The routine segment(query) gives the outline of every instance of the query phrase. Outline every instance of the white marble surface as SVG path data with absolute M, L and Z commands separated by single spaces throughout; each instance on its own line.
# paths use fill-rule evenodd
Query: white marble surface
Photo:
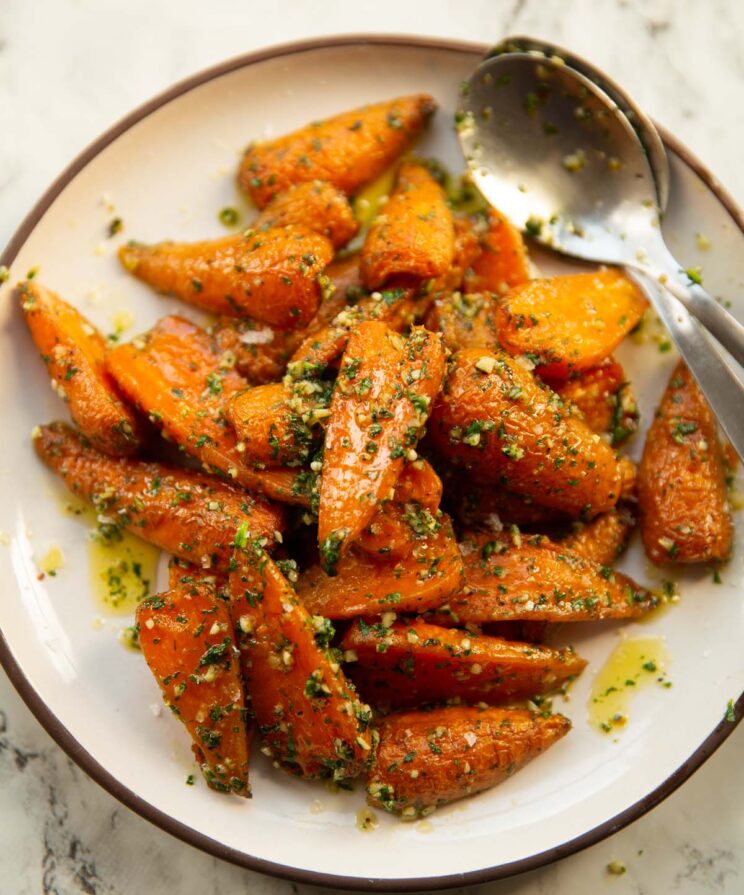
M 740 203 L 744 203 L 741 143 L 744 133 L 744 7 L 740 0 L 431 0 L 314 0 L 274 0 L 270 7 L 251 0 L 37 0 L 0 0 L 0 245 L 5 243 L 38 195 L 73 156 L 116 119 L 175 80 L 222 59 L 269 44 L 322 34 L 366 31 L 418 33 L 488 41 L 516 31 L 552 39 L 586 55 L 622 82 L 651 114 L 682 138 L 716 173 Z M 279 882 L 224 864 L 172 839 L 111 799 L 70 762 L 43 731 L 0 672 L 0 895 L 31 893 L 106 895 L 135 892 L 216 895 L 241 890 L 272 895 L 305 888 Z M 741 893 L 744 889 L 744 776 L 739 772 L 744 729 L 739 729 L 690 782 L 649 815 L 599 845 L 541 871 L 487 887 L 489 895 L 588 895 Z M 616 858 L 628 865 L 625 876 L 610 876 L 605 866 Z

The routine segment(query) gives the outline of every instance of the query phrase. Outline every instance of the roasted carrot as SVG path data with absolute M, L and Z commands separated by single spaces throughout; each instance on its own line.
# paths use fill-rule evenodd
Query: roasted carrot
M 462 584 L 462 563 L 449 520 L 445 515 L 434 515 L 420 508 L 411 518 L 410 537 L 415 541 L 409 556 L 402 560 L 375 559 L 353 548 L 337 562 L 335 578 L 327 575 L 319 564 L 312 566 L 301 575 L 298 584 L 298 592 L 303 602 L 311 612 L 334 619 L 352 618 L 359 615 L 375 616 L 387 612 L 420 612 L 443 603 L 460 591 Z
M 259 231 L 253 229 L 241 234 L 193 243 L 127 244 L 119 249 L 119 258 L 125 269 L 160 292 L 170 294 L 213 313 L 239 317 L 249 316 L 282 329 L 292 329 L 306 325 L 317 311 L 326 281 L 323 270 L 333 256 L 333 247 L 325 236 L 296 227 L 284 227 Z
M 498 637 L 480 636 L 459 629 L 442 627 L 417 620 L 386 625 L 358 619 L 348 629 L 341 642 L 341 648 L 351 660 L 347 669 L 365 699 L 374 705 L 395 708 L 408 708 L 430 703 L 458 700 L 467 703 L 487 702 L 491 704 L 502 704 L 552 692 L 581 672 L 587 663 L 570 648 L 560 649 L 508 641 Z
M 415 711 L 391 715 L 380 724 L 380 744 L 367 784 L 368 802 L 410 820 L 430 814 L 437 807 L 490 788 L 506 779 L 565 735 L 571 728 L 570 720 L 561 715 L 539 715 L 520 709 L 459 707 L 454 706 L 428 712 Z
M 619 505 L 607 512 L 599 515 L 588 523 L 574 522 L 572 531 L 559 541 L 559 546 L 603 566 L 611 566 L 621 554 L 627 545 L 630 535 L 635 525 L 635 518 L 628 505 Z
M 466 586 L 461 593 L 449 600 L 447 607 L 450 620 L 460 624 L 507 620 L 587 621 L 615 618 L 638 618 L 657 605 L 656 597 L 622 574 L 572 552 L 540 535 L 522 535 L 517 532 L 499 534 L 471 533 L 460 544 L 465 571 Z
M 406 340 L 377 321 L 359 324 L 350 336 L 333 393 L 327 425 L 320 488 L 318 534 L 322 561 L 327 571 L 332 571 L 337 559 L 359 535 L 373 516 L 380 501 L 386 497 L 400 474 L 405 459 L 415 459 L 415 448 L 431 402 L 439 390 L 444 373 L 444 352 L 439 337 L 423 329 L 414 329 Z
M 427 329 L 441 332 L 445 346 L 453 353 L 465 348 L 482 348 L 497 349 L 499 345 L 496 327 L 496 299 L 491 293 L 462 293 L 458 291 L 444 296 L 436 301 L 426 320 Z
M 235 368 L 252 384 L 257 385 L 277 381 L 284 375 L 288 362 L 303 342 L 312 343 L 314 337 L 329 326 L 337 315 L 347 308 L 347 303 L 358 299 L 361 292 L 358 264 L 358 255 L 351 255 L 333 262 L 326 269 L 325 273 L 333 287 L 333 292 L 320 305 L 315 315 L 306 328 L 288 331 L 280 330 L 249 318 L 221 317 L 213 331 L 219 351 L 231 351 L 235 358 Z
M 565 520 L 566 516 L 558 511 L 534 502 L 529 498 L 504 491 L 498 484 L 486 485 L 473 481 L 466 474 L 448 471 L 446 476 L 445 499 L 445 509 L 452 514 L 459 524 L 468 529 L 482 528 L 499 531 L 503 525 L 513 524 L 530 529 L 536 528 L 541 529 Z
M 136 452 L 141 444 L 141 427 L 131 408 L 124 402 L 104 365 L 105 342 L 102 336 L 81 313 L 50 290 L 33 281 L 27 281 L 19 287 L 18 292 L 26 322 L 51 378 L 54 390 L 67 403 L 71 417 L 95 447 L 111 456 L 127 456 Z
M 611 354 L 627 333 L 638 324 L 647 306 L 646 300 L 636 285 L 619 270 L 605 269 L 597 272 L 534 280 L 511 290 L 499 305 L 497 316 L 498 335 L 503 348 L 511 354 L 529 356 L 538 366 L 538 373 L 549 379 L 567 379 L 571 373 L 596 367 Z
M 239 526 L 246 525 L 253 537 L 266 539 L 269 547 L 286 526 L 282 508 L 200 472 L 127 458 L 111 458 L 101 454 L 70 427 L 62 423 L 53 423 L 34 430 L 34 446 L 41 459 L 62 478 L 73 493 L 94 506 L 105 521 L 104 533 L 115 537 L 117 528 L 123 528 L 173 554 L 206 567 L 227 568 L 232 539 Z
M 732 548 L 733 525 L 727 497 L 723 457 L 713 414 L 686 366 L 681 361 L 673 372 L 654 420 L 647 434 L 638 479 L 638 496 L 641 532 L 647 557 L 657 564 L 668 562 L 689 563 L 726 560 Z
M 329 183 L 317 180 L 290 186 L 271 200 L 253 224 L 254 229 L 263 230 L 291 226 L 298 226 L 306 230 L 319 233 L 328 238 L 336 249 L 343 246 L 353 238 L 359 228 L 351 206 L 345 194 Z
M 328 416 L 327 403 L 329 388 L 324 391 L 320 401 L 317 395 L 313 395 L 313 400 L 292 395 L 291 389 L 282 382 L 253 387 L 238 393 L 227 404 L 225 414 L 235 430 L 238 440 L 238 447 L 246 458 L 259 465 L 293 467 L 307 463 L 318 440 L 316 423 Z
M 251 705 L 265 750 L 274 761 L 290 773 L 307 777 L 321 777 L 342 782 L 359 774 L 369 762 L 375 744 L 369 707 L 361 703 L 329 649 L 333 628 L 327 619 L 309 615 L 285 577 L 260 546 L 250 540 L 244 530 L 238 531 L 230 580 L 231 612 L 237 634 Z
M 419 301 L 411 288 L 393 287 L 364 296 L 354 305 L 342 309 L 331 322 L 307 336 L 297 348 L 290 361 L 291 369 L 297 368 L 321 371 L 336 365 L 348 342 L 351 331 L 360 324 L 370 321 L 384 323 L 390 330 L 401 332 L 413 322 L 419 307 Z
M 383 502 L 357 540 L 356 546 L 369 555 L 388 560 L 401 560 L 411 555 L 417 539 L 412 536 L 412 525 L 427 512 L 436 515 L 442 497 L 442 482 L 430 464 L 421 458 L 405 465 L 397 481 L 392 498 Z
M 521 233 L 502 215 L 494 209 L 489 209 L 487 228 L 481 234 L 479 255 L 474 259 L 465 277 L 463 286 L 465 291 L 474 293 L 487 292 L 503 295 L 513 288 L 527 283 L 530 279 L 529 259 Z
M 420 94 L 404 97 L 348 111 L 323 121 L 316 122 L 279 138 L 249 145 L 241 162 L 238 177 L 239 185 L 249 193 L 258 207 L 262 208 L 279 192 L 294 184 L 318 180 L 326 181 L 347 194 L 352 194 L 363 185 L 381 174 L 404 152 L 423 129 L 436 107 L 431 95 Z
M 373 221 L 362 247 L 360 270 L 363 283 L 370 288 L 380 288 L 392 278 L 410 277 L 419 281 L 441 276 L 451 267 L 455 253 L 455 235 L 453 218 L 442 188 L 424 166 L 410 162 L 401 165 L 395 189 L 380 215 Z
M 613 446 L 623 443 L 638 427 L 638 407 L 622 367 L 614 358 L 609 357 L 598 366 L 577 374 L 566 380 L 558 380 L 546 382 L 567 403 L 577 407 L 589 427 L 598 434 L 609 433 Z
M 430 281 L 426 285 L 426 293 L 432 300 L 444 296 L 461 289 L 470 270 L 471 265 L 480 254 L 480 242 L 476 224 L 472 217 L 454 217 L 454 256 L 451 264 L 444 273 Z
M 178 569 L 178 574 L 171 576 L 171 587 L 167 592 L 148 598 L 139 605 L 136 615 L 140 644 L 145 660 L 161 688 L 165 703 L 186 727 L 193 740 L 193 752 L 207 783 L 214 789 L 250 797 L 249 770 L 249 754 L 252 724 L 249 720 L 235 639 L 228 604 L 218 595 L 215 579 L 194 567 Z
M 184 450 L 199 459 L 208 471 L 217 471 L 249 489 L 257 489 L 280 501 L 309 506 L 309 495 L 306 489 L 308 478 L 295 470 L 281 469 L 258 470 L 246 462 L 237 447 L 237 441 L 224 416 L 224 406 L 230 397 L 245 387 L 245 381 L 230 367 L 235 357 L 218 354 L 212 339 L 205 331 L 183 318 L 166 316 L 144 335 L 111 351 L 106 358 L 107 367 L 124 394 L 145 412 L 164 433 Z
M 449 373 L 431 416 L 430 439 L 441 457 L 470 472 L 477 481 L 498 485 L 505 490 L 529 497 L 535 502 L 571 515 L 589 518 L 614 506 L 621 493 L 624 470 L 611 448 L 589 429 L 584 422 L 566 412 L 559 397 L 548 388 L 539 384 L 528 370 L 503 352 L 484 349 L 468 349 L 458 353 L 452 360 Z

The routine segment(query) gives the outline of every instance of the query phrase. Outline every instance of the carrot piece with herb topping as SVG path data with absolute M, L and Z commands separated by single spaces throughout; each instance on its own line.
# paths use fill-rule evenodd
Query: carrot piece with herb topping
M 316 336 L 332 323 L 335 317 L 347 308 L 347 302 L 359 297 L 361 286 L 359 275 L 358 255 L 351 255 L 330 263 L 325 272 L 333 287 L 333 292 L 320 305 L 317 312 L 306 328 L 288 331 L 280 330 L 249 318 L 222 317 L 214 327 L 213 332 L 219 352 L 229 351 L 234 354 L 236 370 L 252 384 L 261 385 L 281 379 L 292 356 L 305 341 L 310 344 Z
M 136 614 L 140 645 L 145 659 L 161 689 L 165 703 L 186 727 L 193 740 L 192 749 L 206 782 L 214 789 L 250 798 L 249 769 L 249 754 L 252 726 L 249 720 L 235 639 L 228 605 L 218 593 L 215 579 L 197 568 L 178 568 L 177 574 L 171 574 L 171 586 L 167 592 L 148 598 L 139 605 Z
M 398 98 L 345 112 L 323 121 L 314 122 L 298 130 L 276 139 L 251 144 L 246 150 L 240 165 L 238 176 L 239 185 L 249 193 L 257 206 L 262 209 L 279 192 L 294 184 L 317 180 L 326 181 L 347 194 L 351 194 L 380 175 L 404 152 L 423 129 L 437 106 L 430 95 L 418 94 Z
M 622 367 L 614 358 L 609 357 L 598 366 L 577 374 L 566 380 L 548 381 L 547 383 L 564 401 L 577 407 L 589 427 L 598 434 L 609 433 L 613 447 L 623 443 L 638 427 L 638 407 Z
M 450 269 L 455 255 L 455 233 L 453 219 L 442 188 L 423 165 L 409 162 L 401 165 L 395 190 L 379 216 L 373 221 L 362 248 L 360 268 L 363 283 L 370 288 L 380 288 L 394 277 L 409 277 L 422 280 L 438 277 Z
M 431 442 L 442 457 L 468 472 L 479 482 L 497 485 L 507 491 L 526 496 L 536 503 L 559 510 L 569 515 L 589 518 L 614 506 L 622 492 L 625 470 L 612 449 L 581 420 L 566 412 L 559 396 L 538 381 L 516 360 L 503 352 L 484 349 L 466 349 L 454 356 L 442 391 L 432 411 L 429 436 Z
M 229 398 L 245 387 L 245 382 L 230 365 L 235 358 L 218 354 L 212 338 L 201 328 L 181 317 L 164 317 L 146 334 L 111 351 L 106 358 L 107 367 L 125 395 L 145 412 L 165 434 L 188 453 L 199 459 L 207 470 L 220 472 L 246 488 L 259 490 L 280 501 L 309 506 L 309 496 L 305 487 L 307 479 L 294 469 L 257 469 L 247 463 L 237 447 L 237 441 L 224 416 L 224 407 Z
M 249 230 L 242 234 L 193 243 L 166 242 L 154 245 L 131 243 L 120 247 L 119 258 L 125 269 L 160 292 L 172 295 L 213 313 L 239 317 L 249 316 L 282 329 L 292 329 L 307 325 L 318 309 L 326 281 L 322 272 L 333 256 L 333 247 L 325 236 L 296 227 L 285 227 L 261 231 Z
M 438 299 L 426 319 L 427 328 L 441 332 L 445 346 L 453 353 L 465 348 L 482 348 L 499 349 L 498 333 L 496 327 L 496 299 L 491 293 L 462 293 L 458 291 Z
M 276 195 L 264 209 L 253 225 L 254 229 L 263 230 L 291 226 L 298 226 L 306 230 L 319 233 L 328 238 L 336 249 L 342 247 L 354 237 L 359 227 L 350 204 L 344 193 L 329 183 L 317 180 L 290 186 Z
M 368 554 L 354 548 L 338 560 L 335 577 L 328 576 L 320 565 L 311 566 L 299 577 L 298 592 L 303 602 L 311 612 L 333 619 L 352 618 L 359 615 L 378 616 L 388 611 L 414 613 L 438 606 L 459 592 L 462 586 L 462 561 L 448 517 L 443 514 L 433 514 L 418 505 L 408 520 L 412 545 L 411 553 L 402 559 L 373 558 Z
M 357 538 L 375 513 L 380 501 L 389 494 L 401 472 L 405 459 L 416 459 L 415 448 L 432 401 L 439 390 L 444 373 L 445 357 L 439 337 L 421 328 L 415 329 L 406 340 L 380 322 L 367 322 L 359 325 L 350 335 L 333 394 L 327 425 L 320 488 L 318 535 L 323 565 L 331 573 L 338 558 Z
M 368 803 L 410 820 L 430 814 L 438 807 L 490 788 L 505 780 L 568 733 L 572 723 L 562 715 L 535 714 L 523 709 L 462 707 L 454 706 L 431 711 L 413 711 L 387 716 L 380 725 L 380 743 L 367 785 Z
M 548 379 L 566 379 L 573 373 L 596 367 L 613 352 L 622 340 L 640 321 L 647 306 L 647 301 L 637 286 L 623 273 L 615 268 L 594 272 L 534 280 L 510 290 L 499 305 L 497 315 L 498 334 L 502 347 L 512 355 L 525 355 L 535 362 L 538 374 Z
M 105 342 L 99 331 L 76 309 L 50 290 L 31 280 L 20 285 L 18 292 L 24 316 L 34 341 L 46 365 L 55 391 L 68 405 L 71 417 L 95 447 L 111 456 L 129 456 L 141 447 L 141 427 L 133 411 L 122 399 L 114 382 L 104 367 Z
M 646 553 L 650 560 L 658 565 L 666 562 L 689 563 L 727 560 L 732 548 L 733 525 L 727 497 L 723 453 L 719 442 L 716 421 L 702 393 L 684 363 L 680 362 L 673 372 L 654 420 L 647 434 L 638 477 L 638 496 L 641 532 Z
M 553 692 L 582 671 L 586 664 L 571 648 L 561 649 L 515 642 L 434 625 L 418 620 L 387 625 L 358 619 L 347 630 L 340 645 L 346 656 L 354 657 L 346 668 L 365 699 L 377 706 L 405 708 L 456 699 L 468 703 L 482 702 L 501 704 Z
M 657 598 L 623 574 L 585 558 L 539 535 L 523 535 L 516 532 L 499 534 L 471 533 L 461 543 L 466 584 L 463 591 L 448 602 L 446 609 L 451 620 L 461 624 L 527 620 L 562 621 L 590 621 L 614 618 L 639 618 L 657 605 Z
M 480 254 L 473 260 L 464 282 L 464 291 L 473 293 L 488 292 L 503 295 L 514 287 L 527 283 L 530 279 L 529 259 L 522 235 L 504 216 L 494 209 L 489 209 L 487 229 L 482 233 L 480 241 Z
M 635 517 L 627 505 L 619 505 L 604 514 L 600 514 L 588 523 L 574 522 L 572 531 L 558 542 L 560 546 L 603 566 L 611 566 L 625 549 L 636 522 Z
M 353 685 L 346 678 L 329 646 L 335 631 L 327 619 L 310 615 L 277 565 L 242 530 L 237 533 L 230 582 L 231 612 L 238 640 L 244 674 L 253 712 L 266 754 L 290 773 L 310 778 L 319 777 L 341 783 L 358 775 L 370 761 L 375 744 L 374 732 L 369 729 L 372 711 L 358 700 Z
M 257 464 L 290 467 L 302 465 L 308 462 L 318 441 L 316 424 L 328 416 L 327 406 L 330 390 L 330 384 L 325 388 L 320 396 L 314 393 L 311 400 L 292 395 L 292 390 L 283 383 L 275 383 L 250 388 L 235 395 L 227 404 L 225 414 L 235 430 L 239 440 L 238 445 L 246 458 Z
M 62 422 L 36 428 L 34 435 L 34 446 L 42 461 L 61 476 L 72 493 L 93 505 L 111 529 L 122 527 L 145 540 L 188 561 L 209 567 L 226 568 L 233 536 L 239 526 L 245 524 L 254 538 L 265 538 L 270 545 L 285 528 L 284 510 L 260 497 L 255 497 L 218 479 L 196 471 L 126 458 L 112 458 L 101 454 L 72 429 Z

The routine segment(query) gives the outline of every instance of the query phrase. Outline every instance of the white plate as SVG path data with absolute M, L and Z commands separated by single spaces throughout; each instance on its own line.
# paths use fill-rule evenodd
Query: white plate
M 254 765 L 252 802 L 218 795 L 201 784 L 183 785 L 192 767 L 187 738 L 174 718 L 152 713 L 160 694 L 141 657 L 120 647 L 115 634 L 123 620 L 112 617 L 101 631 L 91 624 L 100 611 L 93 602 L 80 524 L 62 514 L 50 496 L 58 486 L 32 453 L 29 435 L 34 424 L 65 416 L 65 409 L 51 390 L 7 285 L 0 296 L 0 391 L 5 431 L 0 446 L 0 529 L 11 537 L 1 549 L 0 658 L 14 683 L 43 725 L 95 780 L 154 823 L 207 851 L 252 868 L 303 881 L 357 888 L 425 889 L 485 881 L 535 867 L 597 841 L 652 807 L 696 769 L 735 726 L 723 720 L 727 701 L 744 690 L 744 616 L 741 532 L 734 558 L 722 573 L 723 584 L 713 586 L 709 569 L 684 575 L 681 604 L 648 624 L 627 626 L 630 634 L 665 635 L 673 688 L 653 687 L 637 695 L 627 728 L 616 738 L 599 735 L 587 723 L 586 702 L 592 680 L 618 638 L 618 627 L 594 625 L 566 632 L 591 663 L 562 708 L 573 720 L 575 730 L 545 755 L 497 789 L 437 813 L 422 828 L 382 816 L 377 831 L 362 834 L 354 824 L 363 793 L 331 795 L 320 785 L 301 783 L 273 771 L 259 754 Z M 116 126 L 67 170 L 26 220 L 5 254 L 14 282 L 38 264 L 41 280 L 77 304 L 107 332 L 117 311 L 129 308 L 140 331 L 177 304 L 159 298 L 120 270 L 103 230 L 113 214 L 100 201 L 108 193 L 126 226 L 120 239 L 198 238 L 223 233 L 216 214 L 223 206 L 238 204 L 233 176 L 241 148 L 251 139 L 273 136 L 315 119 L 371 101 L 419 91 L 431 91 L 442 107 L 420 149 L 459 169 L 460 159 L 451 125 L 458 85 L 478 60 L 479 48 L 411 38 L 323 40 L 271 50 L 234 61 L 177 86 Z M 734 310 L 744 317 L 742 278 L 744 231 L 733 205 L 687 151 L 672 152 L 673 189 L 664 229 L 673 251 L 687 265 L 703 265 L 707 289 L 734 301 Z M 621 351 L 648 423 L 674 359 L 654 347 L 628 344 Z M 38 582 L 33 557 L 52 543 L 60 544 L 68 561 L 57 577 Z M 646 582 L 649 572 L 636 545 L 622 566 Z M 698 231 L 713 243 L 704 253 L 695 246 Z

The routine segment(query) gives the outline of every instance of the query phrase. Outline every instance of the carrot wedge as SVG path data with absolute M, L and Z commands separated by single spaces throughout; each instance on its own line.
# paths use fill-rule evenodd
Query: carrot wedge
M 221 473 L 246 488 L 260 490 L 278 501 L 309 506 L 309 496 L 304 486 L 305 480 L 296 469 L 257 469 L 246 462 L 238 449 L 235 435 L 229 428 L 223 414 L 226 400 L 245 387 L 245 382 L 229 365 L 230 359 L 219 355 L 210 336 L 201 328 L 181 317 L 164 317 L 147 333 L 131 342 L 116 347 L 106 358 L 107 367 L 124 394 L 159 426 L 167 437 L 200 461 L 208 471 Z
M 429 436 L 431 443 L 442 457 L 468 472 L 479 482 L 495 485 L 571 516 L 591 517 L 614 506 L 622 492 L 625 470 L 612 449 L 575 416 L 565 412 L 560 398 L 551 390 L 537 382 L 530 372 L 504 352 L 485 349 L 466 349 L 454 356 L 442 391 L 432 411 Z
M 111 456 L 129 456 L 141 447 L 140 425 L 130 407 L 125 404 L 104 365 L 105 342 L 102 336 L 81 313 L 50 290 L 33 281 L 27 281 L 20 286 L 18 291 L 24 316 L 34 341 L 47 367 L 54 389 L 68 404 L 71 417 L 95 447 Z
M 499 305 L 497 319 L 499 337 L 502 347 L 512 355 L 527 355 L 535 360 L 538 374 L 549 379 L 566 379 L 572 373 L 595 367 L 611 354 L 627 333 L 638 324 L 647 306 L 647 301 L 634 283 L 617 269 L 605 269 L 597 272 L 534 280 L 511 290 Z
M 731 552 L 733 532 L 731 513 L 727 498 L 723 455 L 713 414 L 686 366 L 681 361 L 673 372 L 654 420 L 647 434 L 638 477 L 638 495 L 641 533 L 647 557 L 657 565 L 667 562 L 690 563 L 726 560 Z
M 227 403 L 225 414 L 235 430 L 244 456 L 259 465 L 287 467 L 299 466 L 309 461 L 316 439 L 313 429 L 314 424 L 327 415 L 326 401 L 302 401 L 297 397 L 293 402 L 291 390 L 282 382 L 253 387 L 239 393 Z
M 408 820 L 427 815 L 440 806 L 490 788 L 503 781 L 568 733 L 572 723 L 562 715 L 538 715 L 522 709 L 459 707 L 444 708 L 429 712 L 414 711 L 387 716 L 380 726 L 380 744 L 367 784 L 368 801 L 372 805 L 400 815 Z
M 345 112 L 323 121 L 316 122 L 277 139 L 251 144 L 246 151 L 240 165 L 237 183 L 250 194 L 257 207 L 262 208 L 279 192 L 294 184 L 318 180 L 326 181 L 347 194 L 352 194 L 363 185 L 379 176 L 404 152 L 423 129 L 436 107 L 431 95 L 418 94 L 398 98 Z
M 125 269 L 160 292 L 170 294 L 213 313 L 239 317 L 249 316 L 282 329 L 292 329 L 306 325 L 317 311 L 323 292 L 323 270 L 333 256 L 333 247 L 325 236 L 296 227 L 285 227 L 262 231 L 249 230 L 242 234 L 193 243 L 127 244 L 119 249 L 119 258 Z
M 409 277 L 422 280 L 438 277 L 450 269 L 455 255 L 455 234 L 453 218 L 443 189 L 424 166 L 409 162 L 401 165 L 395 190 L 379 216 L 373 221 L 362 248 L 360 268 L 363 283 L 369 288 L 375 289 L 384 286 L 392 277 Z
M 560 540 L 559 545 L 568 550 L 603 566 L 611 566 L 624 550 L 636 521 L 628 506 L 623 505 L 616 507 L 586 523 L 574 523 L 573 532 Z
M 481 348 L 497 349 L 499 345 L 496 323 L 496 298 L 490 293 L 468 293 L 454 292 L 437 300 L 426 320 L 427 329 L 441 332 L 445 346 L 453 353 L 465 348 Z
M 434 625 L 422 621 L 396 622 L 388 627 L 358 619 L 347 630 L 341 642 L 345 655 L 356 656 L 346 668 L 365 699 L 374 705 L 395 708 L 407 708 L 455 699 L 468 703 L 502 704 L 552 692 L 582 671 L 586 664 L 571 648 L 561 649 L 515 642 Z
M 513 288 L 527 283 L 530 279 L 529 260 L 522 235 L 504 216 L 494 209 L 489 209 L 488 226 L 482 235 L 480 243 L 481 252 L 473 261 L 464 282 L 464 291 L 469 293 L 488 292 L 503 295 Z
M 384 560 L 401 560 L 410 556 L 416 544 L 416 528 L 426 527 L 431 513 L 436 516 L 442 496 L 442 481 L 427 461 L 420 459 L 405 466 L 396 483 L 392 499 L 384 501 L 356 542 L 357 548 L 373 557 Z
M 262 548 L 239 530 L 230 577 L 231 612 L 238 639 L 242 663 L 252 708 L 264 748 L 273 760 L 291 774 L 307 777 L 319 777 L 342 782 L 359 774 L 369 762 L 375 743 L 373 732 L 368 729 L 371 718 L 370 709 L 358 701 L 352 684 L 348 681 L 329 650 L 333 629 L 327 619 L 311 616 L 298 599 L 294 590 Z
M 337 559 L 359 535 L 373 516 L 379 503 L 393 487 L 403 467 L 404 460 L 415 448 L 431 402 L 439 390 L 444 374 L 445 358 L 440 338 L 423 329 L 415 329 L 406 340 L 379 322 L 367 322 L 358 326 L 349 339 L 334 390 L 327 424 L 320 489 L 318 537 L 323 565 L 331 572 Z
M 374 321 L 385 324 L 390 330 L 401 332 L 411 324 L 416 316 L 419 304 L 412 289 L 394 287 L 363 296 L 354 306 L 344 308 L 329 322 L 319 329 L 314 329 L 298 346 L 291 358 L 289 369 L 312 370 L 321 372 L 335 365 L 347 346 L 351 331 L 363 322 Z
M 127 458 L 115 459 L 99 453 L 70 427 L 60 422 L 36 428 L 34 435 L 34 446 L 40 459 L 61 476 L 72 493 L 92 504 L 110 525 L 122 527 L 160 548 L 184 559 L 208 567 L 227 568 L 232 539 L 239 526 L 246 525 L 254 538 L 264 538 L 272 545 L 276 534 L 284 530 L 285 522 L 282 508 L 200 472 Z
M 357 232 L 359 227 L 348 199 L 340 190 L 326 182 L 318 180 L 290 186 L 276 195 L 264 209 L 253 225 L 254 229 L 262 230 L 292 226 L 297 226 L 306 230 L 319 233 L 328 238 L 337 250 L 352 239 Z
M 311 337 L 315 337 L 333 322 L 334 318 L 347 308 L 347 302 L 357 297 L 361 288 L 358 270 L 358 255 L 352 255 L 333 262 L 326 268 L 325 274 L 333 287 L 333 293 L 321 303 L 316 314 L 305 329 L 280 330 L 249 318 L 221 317 L 212 331 L 219 352 L 230 351 L 235 356 L 235 368 L 252 384 L 257 385 L 278 381 L 284 375 L 288 363 L 303 341 L 312 342 Z
M 600 434 L 609 433 L 613 447 L 622 443 L 638 428 L 638 407 L 622 367 L 614 358 L 610 357 L 596 367 L 579 373 L 567 380 L 548 381 L 548 385 L 560 396 L 565 403 L 574 405 L 579 409 L 587 425 L 595 432 Z
M 161 688 L 165 703 L 186 727 L 193 740 L 193 752 L 208 785 L 217 790 L 250 797 L 249 770 L 249 752 L 253 725 L 249 720 L 235 639 L 228 605 L 217 594 L 216 580 L 193 567 L 179 569 L 171 578 L 171 587 L 167 592 L 148 598 L 139 605 L 136 614 L 140 644 L 145 660 Z
M 464 590 L 449 601 L 446 607 L 450 621 L 445 623 L 480 624 L 492 621 L 589 621 L 616 618 L 639 618 L 657 605 L 657 598 L 624 575 L 569 551 L 541 536 L 472 534 L 461 543 L 466 583 Z M 435 612 L 431 620 L 438 620 Z
M 353 548 L 337 562 L 335 577 L 328 576 L 320 565 L 311 566 L 300 577 L 297 588 L 301 599 L 312 613 L 334 619 L 348 619 L 359 615 L 378 616 L 388 611 L 415 613 L 440 605 L 458 593 L 462 586 L 462 562 L 448 518 L 442 514 L 438 517 L 422 513 L 419 518 L 421 524 L 434 527 L 428 535 L 418 535 L 410 555 L 401 560 L 381 561 Z

